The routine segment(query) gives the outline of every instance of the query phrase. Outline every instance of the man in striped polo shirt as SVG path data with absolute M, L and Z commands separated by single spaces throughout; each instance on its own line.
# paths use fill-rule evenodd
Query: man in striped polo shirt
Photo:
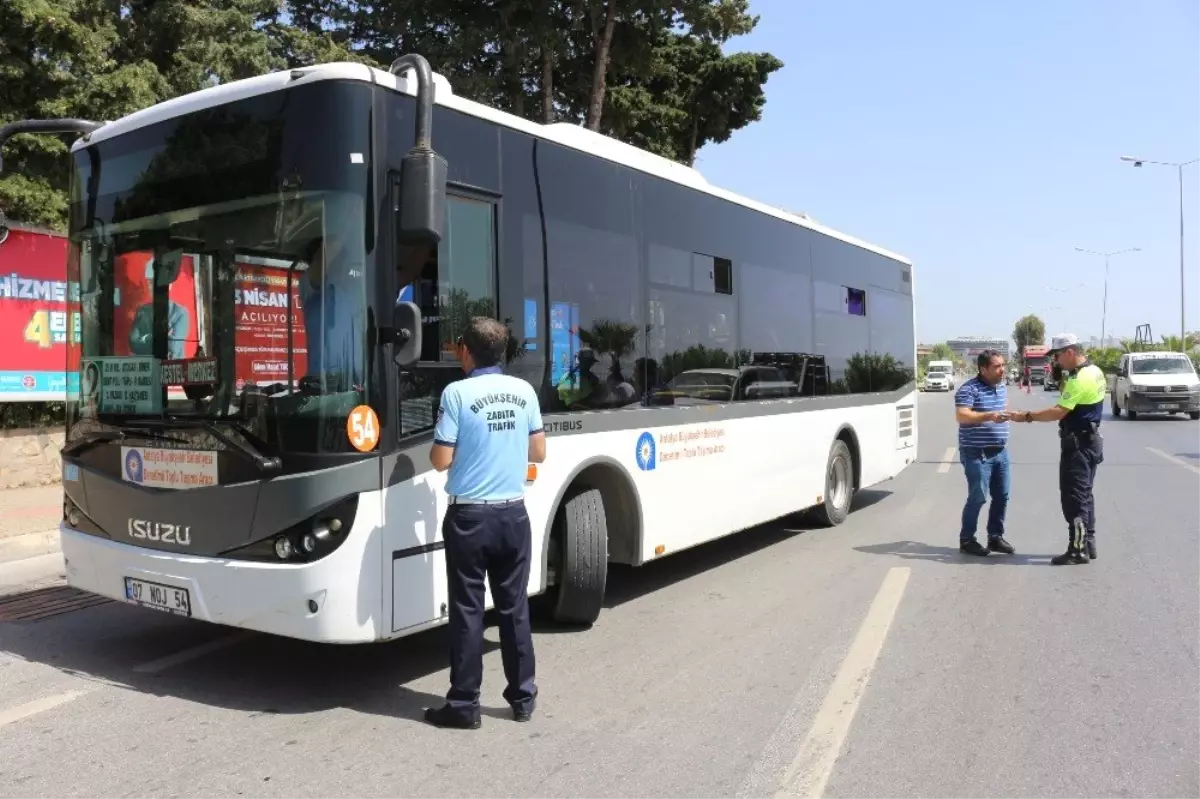
M 1007 392 L 1004 380 L 1005 362 L 1003 355 L 995 350 L 987 349 L 977 357 L 978 375 L 960 386 L 955 396 L 955 418 L 959 425 L 958 443 L 959 455 L 967 479 L 968 495 L 962 513 L 960 532 L 960 551 L 966 554 L 985 557 L 991 552 L 1013 554 L 1015 550 L 1004 538 L 1004 523 L 1010 488 L 1010 464 L 1007 446 L 1009 433 Z M 976 538 L 979 514 L 990 494 L 991 502 L 987 524 L 988 544 L 985 548 Z

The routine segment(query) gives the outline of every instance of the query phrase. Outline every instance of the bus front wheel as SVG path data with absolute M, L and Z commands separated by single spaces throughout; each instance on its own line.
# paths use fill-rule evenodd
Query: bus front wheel
M 554 593 L 551 615 L 556 623 L 570 625 L 591 625 L 598 618 L 604 598 L 608 562 L 606 514 L 600 490 L 586 487 L 574 487 L 559 507 L 555 526 L 556 546 L 555 570 L 558 584 Z
M 847 444 L 839 438 L 835 440 L 831 448 L 827 463 L 823 502 L 815 508 L 815 516 L 824 526 L 838 526 L 847 518 L 854 492 L 854 470 L 853 457 Z

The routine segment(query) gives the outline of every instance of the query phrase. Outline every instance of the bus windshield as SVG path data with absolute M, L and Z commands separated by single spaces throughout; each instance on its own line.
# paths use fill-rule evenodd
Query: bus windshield
M 79 328 L 68 339 L 68 368 L 80 372 L 68 398 L 68 440 L 98 428 L 164 422 L 230 423 L 282 452 L 349 452 L 344 423 L 351 409 L 368 401 L 366 211 L 369 159 L 369 89 L 352 84 L 318 83 L 199 111 L 105 139 L 75 153 L 70 222 L 69 281 L 79 286 Z

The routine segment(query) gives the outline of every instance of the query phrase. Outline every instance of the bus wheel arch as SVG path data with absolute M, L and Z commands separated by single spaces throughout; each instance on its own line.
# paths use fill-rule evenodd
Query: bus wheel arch
M 606 458 L 595 458 L 580 465 L 560 490 L 544 538 L 543 560 L 547 573 L 545 602 L 550 619 L 559 624 L 589 626 L 598 616 L 603 603 L 609 562 L 636 564 L 639 560 L 641 539 L 641 509 L 637 492 L 627 472 L 614 461 Z M 553 585 L 550 579 L 552 569 L 554 573 Z
M 822 502 L 814 508 L 816 518 L 822 525 L 831 527 L 839 525 L 847 518 L 854 496 L 861 484 L 861 464 L 860 449 L 856 433 L 850 425 L 842 425 L 831 443 L 826 466 L 826 480 L 822 496 Z

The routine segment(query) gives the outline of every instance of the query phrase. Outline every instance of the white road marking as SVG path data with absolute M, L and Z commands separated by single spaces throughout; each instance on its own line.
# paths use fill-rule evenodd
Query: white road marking
M 956 458 L 957 448 L 955 447 L 949 447 L 946 450 L 941 462 L 938 467 L 937 473 L 943 474 L 948 473 Z
M 801 745 L 798 753 L 781 780 L 775 797 L 821 797 L 830 777 L 905 590 L 911 571 L 909 567 L 892 567 L 888 572 L 842 664 L 826 697 Z
M 213 640 L 155 660 L 134 667 L 133 672 L 154 674 L 161 672 L 191 660 L 204 656 L 242 641 L 252 636 L 252 633 L 244 632 Z
M 1200 467 L 1161 450 L 1151 447 L 1146 447 L 1147 450 L 1175 464 L 1190 470 L 1197 474 L 1200 474 Z
M 4 710 L 0 710 L 0 728 L 67 703 L 87 693 L 86 691 L 73 690 L 32 701 L 28 703 Z

